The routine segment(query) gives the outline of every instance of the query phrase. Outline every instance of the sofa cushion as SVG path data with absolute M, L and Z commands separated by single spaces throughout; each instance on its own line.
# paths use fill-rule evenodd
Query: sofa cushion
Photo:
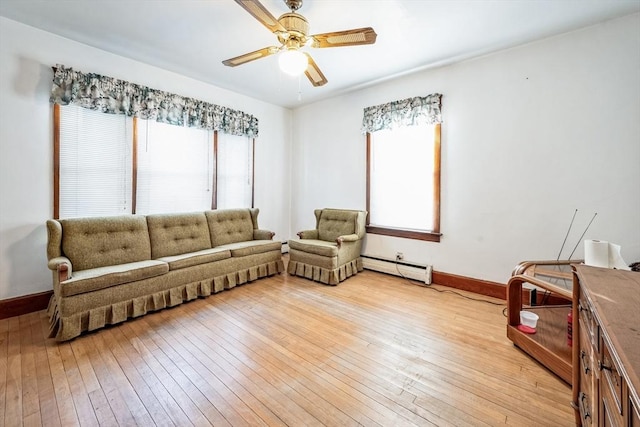
M 62 237 L 62 252 L 71 262 L 75 271 L 136 262 L 151 259 L 151 248 L 145 216 L 127 215 L 122 216 L 90 218 L 76 218 L 59 220 L 63 230 Z
M 156 259 L 205 250 L 212 248 L 207 220 L 203 212 L 196 212 L 194 213 L 166 214 L 156 214 L 147 216 L 147 221 L 151 245 L 151 258 Z
M 356 232 L 356 223 L 358 212 L 354 211 L 323 209 L 319 215 L 317 227 L 319 239 L 329 241 L 335 241 L 339 236 L 353 234 Z
M 212 247 L 222 246 L 226 244 L 253 240 L 254 221 L 252 219 L 251 213 L 249 209 L 226 209 L 224 210 L 214 210 L 206 211 L 205 214 L 208 222 Z
M 158 261 L 162 261 L 168 263 L 169 267 L 169 270 L 176 270 L 193 266 L 207 263 L 229 258 L 231 258 L 231 253 L 229 250 L 218 248 L 213 248 L 211 249 L 207 249 L 195 252 L 158 258 Z
M 254 241 L 249 241 L 226 244 L 217 248 L 221 249 L 225 249 L 230 251 L 232 257 L 239 257 L 257 254 L 264 253 L 276 250 L 281 251 L 282 247 L 282 243 L 278 241 L 264 240 L 256 240 Z
M 338 255 L 339 250 L 335 242 L 331 242 L 320 240 L 302 239 L 304 240 L 289 240 L 289 245 L 290 249 L 295 249 L 303 252 L 310 253 L 327 257 L 334 257 Z
M 169 267 L 167 263 L 154 260 L 147 260 L 136 262 L 95 268 L 78 271 L 77 269 L 71 278 L 61 283 L 61 293 L 63 297 L 71 296 L 94 291 L 118 285 L 146 279 L 164 274 L 169 271 Z

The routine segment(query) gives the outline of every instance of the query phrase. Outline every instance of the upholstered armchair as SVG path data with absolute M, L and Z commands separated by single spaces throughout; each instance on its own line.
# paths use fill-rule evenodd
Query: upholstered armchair
M 289 254 L 288 273 L 330 285 L 336 285 L 351 276 L 363 270 L 361 255 L 362 242 L 365 232 L 366 211 L 335 209 L 318 209 L 314 211 L 316 218 L 316 229 L 302 231 L 298 233 L 300 240 L 289 240 Z

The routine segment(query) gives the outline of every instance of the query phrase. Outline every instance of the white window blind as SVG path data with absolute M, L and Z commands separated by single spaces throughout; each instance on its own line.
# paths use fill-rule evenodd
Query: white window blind
M 371 134 L 370 213 L 370 224 L 375 226 L 428 231 L 432 231 L 434 220 L 433 215 L 434 189 L 434 125 L 419 125 L 402 127 L 391 130 L 380 130 Z
M 60 106 L 60 155 L 59 218 L 115 215 L 131 213 L 132 154 L 132 119 L 122 115 L 107 114 L 73 105 Z
M 213 133 L 202 129 L 176 126 L 148 120 L 138 120 L 138 156 L 136 213 L 141 214 L 164 213 L 198 211 L 212 209 L 213 160 Z
M 252 198 L 253 178 L 253 140 L 245 136 L 234 136 L 226 134 L 218 133 L 218 147 L 217 151 L 218 155 L 217 170 L 217 209 L 240 208 L 251 208 L 253 202 Z

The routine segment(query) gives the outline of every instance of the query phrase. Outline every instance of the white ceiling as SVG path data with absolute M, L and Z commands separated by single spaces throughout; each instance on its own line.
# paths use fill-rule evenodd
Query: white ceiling
M 107 51 L 172 71 L 274 104 L 292 108 L 410 72 L 454 62 L 569 31 L 610 19 L 640 11 L 640 0 L 306 0 L 298 12 L 309 20 L 312 34 L 370 26 L 379 34 L 375 45 L 308 50 L 329 81 L 324 87 L 313 88 L 304 76 L 300 79 L 288 77 L 278 70 L 276 55 L 232 68 L 221 65 L 223 60 L 278 43 L 275 36 L 232 0 L 0 0 L 0 15 Z M 262 0 L 263 5 L 276 17 L 289 11 L 282 0 Z

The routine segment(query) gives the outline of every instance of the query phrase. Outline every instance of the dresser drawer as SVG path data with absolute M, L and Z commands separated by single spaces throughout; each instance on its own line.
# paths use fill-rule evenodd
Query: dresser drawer
M 579 338 L 579 366 L 581 374 L 589 378 L 593 377 L 593 372 L 596 362 L 595 352 L 592 344 L 590 340 L 590 336 L 581 323 Z
M 617 367 L 613 360 L 609 347 L 606 343 L 603 343 L 602 350 L 602 359 L 599 364 L 599 368 L 601 372 L 601 380 L 603 396 L 607 396 L 611 400 L 610 405 L 610 410 L 615 410 L 618 414 L 622 415 L 623 389 L 624 384 Z
M 581 324 L 581 329 L 586 330 L 589 336 L 589 339 L 596 352 L 599 351 L 599 336 L 598 325 L 595 317 L 591 310 L 591 307 L 584 295 L 581 295 L 578 307 Z
M 589 395 L 581 391 L 578 396 L 578 400 L 577 404 L 580 415 L 581 422 L 582 426 L 592 426 L 594 418 L 592 411 L 592 396 Z
M 574 342 L 574 346 L 579 343 L 579 353 L 578 368 L 580 373 L 579 378 L 579 384 L 580 398 L 578 404 L 583 425 L 598 425 L 591 420 L 597 420 L 598 403 L 596 390 L 597 384 L 596 376 L 594 370 L 597 365 L 597 356 L 594 352 L 590 339 L 589 332 L 583 326 L 581 321 L 580 333 L 578 342 Z
M 573 406 L 575 410 L 576 422 L 577 426 L 600 427 L 608 426 L 619 427 L 640 427 L 640 407 L 638 395 L 640 356 L 640 336 L 634 328 L 640 321 L 640 291 L 640 273 L 606 269 L 583 265 L 574 265 L 574 291 L 573 306 L 578 322 L 579 337 L 574 339 L 573 368 Z

